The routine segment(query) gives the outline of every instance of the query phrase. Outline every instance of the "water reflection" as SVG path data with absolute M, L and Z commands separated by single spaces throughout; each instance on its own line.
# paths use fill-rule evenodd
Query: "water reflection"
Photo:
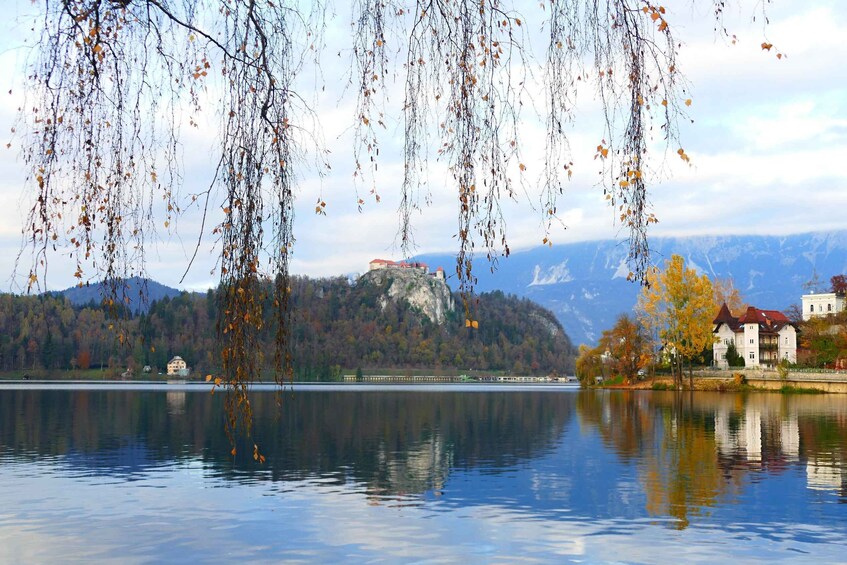
M 242 446 L 233 460 L 223 429 L 220 398 L 205 393 L 98 391 L 0 391 L 0 445 L 17 456 L 36 458 L 65 454 L 67 465 L 89 466 L 93 472 L 121 474 L 155 466 L 156 462 L 197 456 L 218 474 L 238 480 L 264 479 L 285 480 L 319 477 L 328 482 L 365 482 L 376 496 L 440 491 L 453 468 L 481 468 L 497 474 L 523 460 L 541 455 L 556 441 L 572 411 L 568 395 L 536 393 L 447 394 L 395 392 L 344 393 L 299 392 L 284 398 L 278 410 L 274 393 L 254 395 L 255 438 L 268 458 L 266 466 L 257 466 L 250 456 L 253 451 Z
M 10 527 L 25 518 L 55 525 L 52 515 L 81 515 L 83 522 L 130 512 L 127 522 L 157 538 L 154 516 L 164 514 L 180 524 L 213 519 L 230 507 L 233 531 L 253 530 L 258 546 L 274 548 L 273 558 L 316 560 L 365 560 L 388 553 L 399 559 L 420 556 L 384 546 L 400 543 L 447 562 L 463 555 L 487 561 L 494 557 L 616 559 L 613 549 L 627 548 L 626 560 L 654 562 L 686 550 L 689 560 L 713 560 L 743 545 L 751 558 L 783 557 L 815 547 L 815 555 L 839 556 L 837 547 L 847 542 L 845 459 L 847 452 L 847 397 L 635 392 L 526 392 L 324 391 L 299 390 L 285 396 L 278 410 L 274 393 L 254 394 L 255 434 L 268 463 L 256 465 L 246 444 L 233 459 L 223 429 L 221 398 L 204 391 L 0 390 L 0 496 L 7 508 L 0 511 L 0 543 L 12 538 Z M 168 495 L 126 495 L 127 486 L 166 488 Z M 264 535 L 283 524 L 293 532 L 284 542 L 268 542 Z M 164 548 L 149 540 L 141 560 L 161 558 Z M 81 484 L 100 494 L 80 501 L 73 494 Z M 644 549 L 652 544 L 663 545 L 665 553 Z M 182 539 L 170 528 L 171 539 L 198 548 Z
M 715 393 L 651 393 L 621 391 L 609 394 L 581 393 L 577 404 L 580 423 L 597 430 L 606 445 L 617 453 L 621 460 L 635 463 L 646 497 L 646 511 L 653 516 L 673 516 L 677 520 L 675 527 L 683 529 L 719 504 L 738 504 L 751 482 L 761 482 L 762 474 L 781 475 L 798 468 L 803 470 L 807 488 L 833 491 L 840 503 L 847 502 L 847 482 L 844 471 L 847 448 L 847 404 L 842 396 L 731 395 Z M 796 493 L 782 493 L 780 501 L 787 503 L 796 499 Z

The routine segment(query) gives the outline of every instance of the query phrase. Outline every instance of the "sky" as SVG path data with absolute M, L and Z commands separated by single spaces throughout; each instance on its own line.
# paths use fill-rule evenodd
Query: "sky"
M 762 234 L 774 235 L 846 228 L 847 197 L 847 44 L 841 32 L 847 27 L 847 3 L 839 1 L 799 2 L 776 0 L 768 7 L 769 26 L 752 20 L 759 2 L 740 1 L 729 6 L 724 24 L 739 40 L 734 44 L 715 32 L 708 2 L 668 2 L 666 18 L 682 41 L 678 66 L 691 84 L 692 106 L 687 109 L 694 123 L 680 123 L 681 144 L 691 161 L 688 165 L 677 158 L 673 147 L 667 157 L 656 144 L 651 167 L 661 172 L 650 187 L 650 200 L 659 222 L 649 233 L 658 236 Z M 329 276 L 364 272 L 371 258 L 403 259 L 397 243 L 399 189 L 402 177 L 402 122 L 396 117 L 387 121 L 376 182 L 380 203 L 368 196 L 368 186 L 355 187 L 350 150 L 355 111 L 346 80 L 349 5 L 338 0 L 328 29 L 321 76 L 325 87 L 314 99 L 330 154 L 331 174 L 321 177 L 308 168 L 299 172 L 292 272 L 312 276 Z M 0 131 L 10 139 L 0 144 L 0 291 L 20 291 L 30 268 L 27 252 L 15 268 L 21 246 L 21 230 L 32 190 L 24 185 L 25 172 L 18 153 L 21 140 L 11 134 L 23 86 L 26 20 L 41 1 L 15 0 L 13 16 L 5 19 L 0 48 Z M 597 105 L 590 92 L 582 91 L 570 137 L 575 172 L 558 204 L 564 227 L 553 228 L 552 244 L 625 237 L 602 194 L 593 157 L 602 132 Z M 178 230 L 161 230 L 160 239 L 148 249 L 148 275 L 166 285 L 193 290 L 209 288 L 216 282 L 214 240 L 206 233 L 192 268 L 185 273 L 199 233 L 199 215 L 189 213 L 178 220 Z M 432 204 L 414 217 L 417 253 L 455 252 L 457 215 L 454 192 L 443 163 L 432 161 L 428 172 Z M 210 121 L 182 139 L 185 183 L 179 192 L 185 196 L 202 185 L 214 151 L 215 129 Z M 531 196 L 524 195 L 504 207 L 512 252 L 541 245 L 544 232 Z M 541 170 L 541 129 L 530 111 L 525 111 L 525 159 L 528 174 Z M 60 253 L 49 258 L 47 288 L 59 289 L 74 285 L 73 268 Z M 402 82 L 387 85 L 391 104 L 402 100 Z M 781 59 L 759 47 L 766 40 L 786 56 Z M 313 214 L 317 199 L 327 201 L 326 216 Z M 540 22 L 524 20 L 528 29 L 538 29 Z M 360 195 L 367 201 L 360 213 L 356 204 Z

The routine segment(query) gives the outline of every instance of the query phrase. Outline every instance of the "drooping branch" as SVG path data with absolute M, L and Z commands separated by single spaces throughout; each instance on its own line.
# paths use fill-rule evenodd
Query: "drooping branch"
M 319 175 L 328 167 L 316 115 L 296 75 L 321 51 L 326 5 L 289 0 L 52 0 L 45 3 L 36 50 L 27 67 L 28 102 L 20 110 L 27 142 L 23 153 L 36 194 L 25 229 L 33 254 L 30 284 L 38 284 L 51 252 L 66 253 L 74 260 L 80 282 L 97 275 L 113 281 L 144 274 L 146 255 L 159 230 L 173 231 L 185 206 L 204 204 L 203 217 L 214 211 L 222 301 L 218 324 L 230 430 L 251 420 L 246 384 L 258 377 L 263 363 L 256 346 L 268 308 L 276 312 L 276 378 L 280 383 L 290 372 L 288 307 L 296 174 L 314 164 Z M 464 293 L 467 325 L 476 324 L 470 295 L 475 282 L 474 253 L 484 253 L 492 263 L 510 251 L 502 205 L 528 187 L 529 174 L 540 178 L 537 201 L 548 240 L 553 222 L 560 217 L 559 199 L 574 168 L 567 131 L 583 88 L 600 102 L 603 120 L 596 151 L 602 187 L 628 240 L 631 278 L 644 281 L 649 265 L 648 226 L 653 223 L 647 188 L 655 174 L 647 152 L 658 146 L 674 158 L 689 159 L 678 140 L 678 123 L 690 102 L 676 61 L 679 45 L 665 9 L 647 0 L 554 0 L 528 5 L 502 0 L 352 0 L 352 80 L 357 96 L 352 154 L 356 175 L 376 175 L 390 77 L 399 76 L 405 95 L 402 109 L 404 174 L 400 189 L 399 238 L 406 253 L 414 247 L 412 216 L 433 198 L 426 173 L 436 160 L 449 170 L 456 207 L 457 276 Z M 218 145 L 207 184 L 185 197 L 181 139 L 183 128 L 201 128 L 203 106 L 213 106 L 218 118 Z M 543 169 L 531 172 L 525 165 L 521 129 L 523 107 L 537 104 L 545 125 Z M 543 63 L 535 63 L 532 42 L 540 32 L 544 45 Z M 274 280 L 274 296 L 260 296 L 263 278 Z M 725 3 L 715 0 L 712 7 L 719 22 Z
M 281 382 L 291 370 L 287 343 L 288 261 L 293 239 L 293 168 L 303 155 L 300 144 L 314 142 L 318 135 L 300 135 L 313 129 L 314 114 L 292 85 L 323 24 L 322 4 L 313 4 L 310 13 L 296 4 L 257 2 L 168 2 L 164 0 L 63 0 L 45 7 L 41 39 L 28 79 L 32 103 L 22 115 L 31 140 L 24 153 L 39 192 L 28 223 L 36 266 L 45 265 L 48 249 L 69 253 L 76 261 L 79 281 L 87 280 L 86 266 L 119 289 L 121 280 L 144 273 L 144 255 L 158 226 L 172 231 L 181 211 L 182 187 L 180 131 L 185 126 L 199 128 L 202 105 L 213 99 L 220 119 L 220 154 L 205 201 L 220 204 L 224 218 L 212 231 L 219 237 L 222 308 L 218 323 L 223 374 L 219 381 L 227 390 L 228 432 L 243 424 L 249 433 L 251 417 L 246 385 L 261 374 L 262 358 L 256 347 L 268 304 L 259 293 L 261 278 L 274 277 L 275 295 L 271 302 L 278 315 L 277 379 Z M 272 226 L 272 237 L 266 238 L 266 226 Z

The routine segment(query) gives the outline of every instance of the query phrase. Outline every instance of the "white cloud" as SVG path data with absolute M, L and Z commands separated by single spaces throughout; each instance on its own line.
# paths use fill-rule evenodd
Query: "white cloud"
M 847 148 L 847 49 L 840 32 L 847 23 L 847 7 L 836 1 L 811 4 L 779 3 L 767 6 L 772 24 L 763 30 L 762 22 L 750 23 L 755 8 L 748 3 L 729 8 L 724 21 L 730 33 L 739 36 L 736 46 L 714 32 L 708 9 L 688 2 L 668 3 L 668 19 L 684 41 L 679 64 L 692 84 L 691 124 L 681 124 L 682 141 L 693 163 L 690 167 L 677 158 L 674 146 L 664 155 L 660 137 L 651 145 L 652 167 L 664 175 L 652 186 L 652 201 L 660 223 L 650 233 L 661 235 L 752 233 L 785 233 L 844 227 L 842 217 L 847 201 L 847 175 L 842 164 Z M 347 26 L 348 7 L 339 6 L 321 78 L 326 89 L 315 96 L 333 169 L 322 179 L 311 169 L 300 173 L 295 229 L 296 243 L 292 264 L 294 272 L 322 276 L 363 271 L 368 260 L 378 256 L 401 258 L 396 245 L 399 197 L 402 178 L 402 120 L 390 118 L 381 139 L 379 169 L 374 183 L 383 201 L 376 204 L 366 183 L 354 183 L 352 153 L 353 102 L 344 95 L 347 52 L 338 31 Z M 598 187 L 598 164 L 592 159 L 603 128 L 590 90 L 580 91 L 577 121 L 570 129 L 575 175 L 560 200 L 559 213 L 568 229 L 552 233 L 553 244 L 623 236 Z M 433 203 L 413 217 L 419 253 L 456 250 L 457 215 L 454 192 L 443 163 L 431 162 L 428 189 Z M 3 151 L 0 158 L 0 272 L 10 274 L 22 227 L 21 189 L 24 175 L 13 151 Z M 177 284 L 199 231 L 198 217 L 187 216 L 179 221 L 180 233 L 150 248 L 150 275 L 168 284 Z M 502 205 L 512 250 L 542 244 L 542 214 L 529 206 L 538 202 L 519 188 L 519 203 Z M 215 128 L 207 124 L 197 131 L 185 127 L 186 194 L 205 185 Z M 523 110 L 528 125 L 521 135 L 528 178 L 543 169 L 543 133 L 530 106 Z M 214 282 L 212 240 L 207 240 L 183 285 L 195 289 Z M 0 92 L 20 88 L 19 51 L 0 48 Z M 18 100 L 0 95 L 0 132 L 10 130 Z M 385 94 L 396 109 L 402 101 L 402 82 L 389 82 Z M 54 278 L 56 287 L 71 285 L 60 260 Z M 780 60 L 759 46 L 764 39 L 789 56 Z M 314 202 L 320 197 L 328 202 L 327 217 L 314 216 Z M 22 27 L 5 39 L 7 46 L 21 39 Z M 366 202 L 362 213 L 357 211 L 356 200 L 361 196 Z M 514 169 L 515 181 L 523 175 Z

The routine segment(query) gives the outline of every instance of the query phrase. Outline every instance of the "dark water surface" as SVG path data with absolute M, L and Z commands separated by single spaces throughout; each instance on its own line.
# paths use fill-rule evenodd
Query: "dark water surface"
M 252 460 L 252 443 L 241 446 L 233 459 L 223 428 L 221 395 L 210 396 L 207 387 L 0 387 L 0 563 L 90 562 L 408 562 L 625 562 L 629 563 L 750 562 L 847 563 L 847 396 L 802 396 L 527 389 L 474 386 L 403 388 L 298 386 L 277 405 L 274 392 L 254 391 L 255 437 L 268 461 L 262 466 Z

